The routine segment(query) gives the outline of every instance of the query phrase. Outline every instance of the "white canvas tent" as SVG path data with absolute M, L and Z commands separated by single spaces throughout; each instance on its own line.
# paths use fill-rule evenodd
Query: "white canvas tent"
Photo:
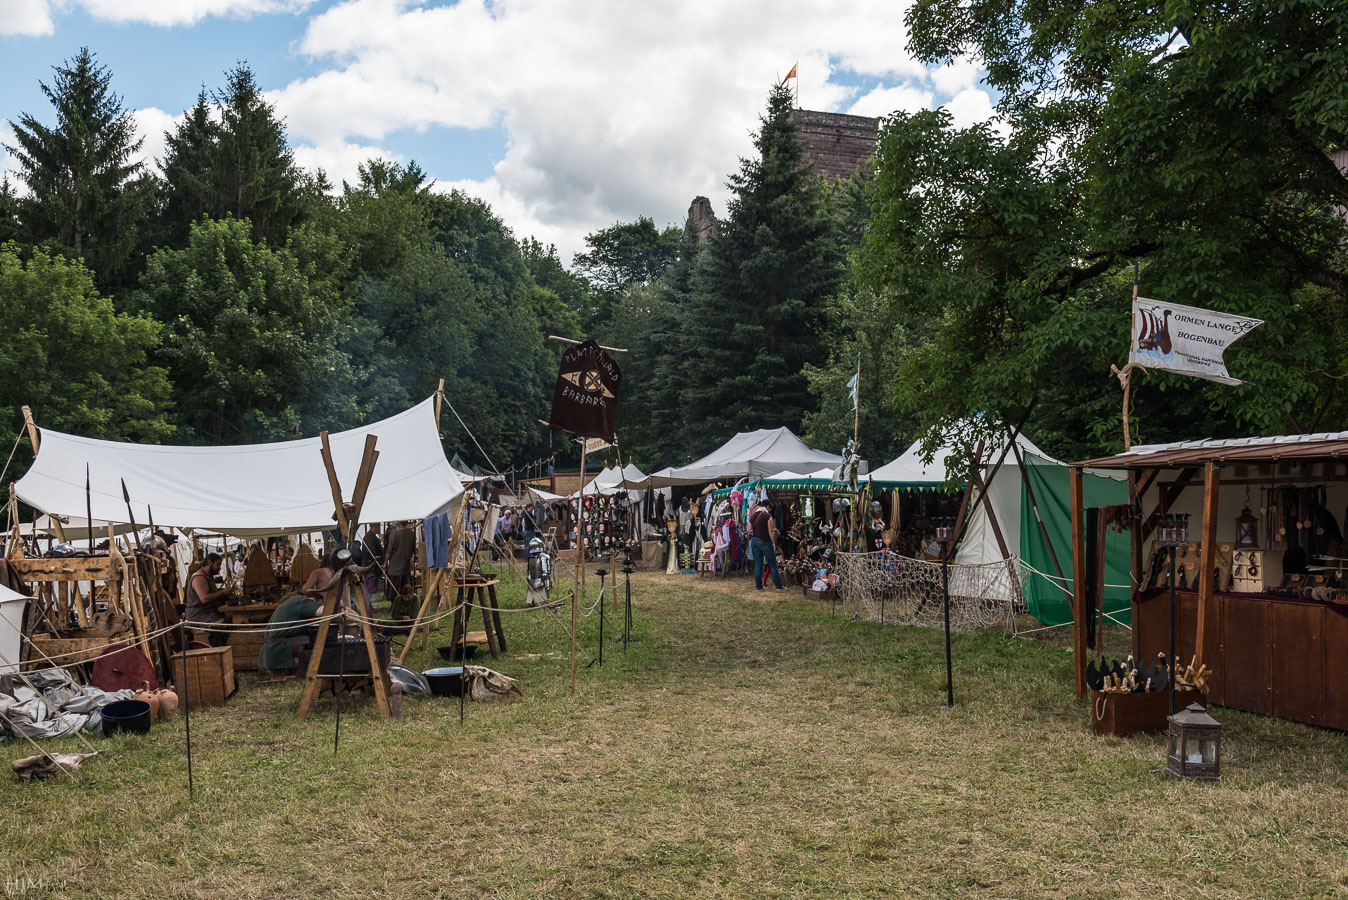
M 24 612 L 30 599 L 0 584 L 0 675 L 18 671 L 20 660 L 23 620 Z
M 148 524 L 151 509 L 156 527 L 215 531 L 241 537 L 319 531 L 334 528 L 334 502 L 317 438 L 256 445 L 209 447 L 144 445 L 89 439 L 41 429 L 39 452 L 30 470 L 16 483 L 16 495 L 22 501 L 50 515 L 79 516 L 86 512 L 85 471 L 90 471 L 93 519 L 124 523 L 129 520 L 121 486 L 124 479 L 138 525 Z M 376 434 L 378 457 L 361 513 L 364 522 L 418 519 L 454 509 L 464 489 L 443 453 L 431 398 L 404 412 L 371 425 L 329 435 L 335 469 L 347 501 L 352 497 L 367 435 Z
M 1008 552 L 1016 563 L 1015 572 L 1022 567 L 1025 547 L 1041 543 L 1039 535 L 1023 535 L 1023 526 L 1035 520 L 1027 505 L 1024 482 L 1016 454 L 1008 450 L 1000 468 L 989 484 L 988 479 L 1007 445 L 999 442 L 984 451 L 981 479 L 987 486 L 987 496 L 972 513 L 954 560 L 955 564 L 980 565 L 1001 562 L 1004 558 L 989 513 L 995 516 Z M 870 473 L 876 488 L 936 488 L 948 483 L 946 462 L 957 452 L 947 444 L 937 450 L 930 463 L 922 463 L 920 443 L 914 443 L 902 456 Z M 1023 460 L 1029 466 L 1066 468 L 1065 464 L 1050 456 L 1022 434 L 1017 436 L 1016 445 Z M 1019 585 L 1012 582 L 1013 569 L 999 575 L 990 595 L 1004 600 L 1019 599 Z M 1121 481 L 1122 476 L 1103 470 L 1089 470 L 1090 474 Z M 1042 485 L 1037 498 L 1042 508 L 1051 499 Z M 1063 556 L 1067 549 L 1059 547 L 1058 554 Z
M 947 479 L 945 460 L 953 451 L 948 447 L 944 447 L 935 455 L 930 463 L 923 463 L 921 452 L 921 442 L 915 442 L 904 454 L 887 464 L 876 469 L 870 473 L 870 478 L 878 487 L 938 487 L 944 485 Z
M 651 478 L 651 483 L 659 486 L 679 484 L 700 484 L 723 479 L 731 480 L 748 476 L 768 476 L 786 470 L 811 472 L 822 467 L 835 467 L 841 464 L 841 456 L 810 448 L 786 427 L 738 433 L 715 451 L 688 465 L 664 470 Z
M 82 517 L 72 516 L 54 516 L 45 514 L 38 517 L 31 523 L 25 523 L 20 526 L 20 534 L 25 537 L 54 538 L 58 536 L 57 522 L 61 525 L 59 532 L 64 534 L 66 541 L 76 543 L 87 541 L 90 536 L 90 529 L 88 520 Z M 95 540 L 105 540 L 108 535 L 109 522 L 94 520 L 92 533 Z M 129 524 L 119 523 L 112 526 L 116 535 L 128 533 L 133 529 Z M 137 523 L 144 528 L 147 523 Z

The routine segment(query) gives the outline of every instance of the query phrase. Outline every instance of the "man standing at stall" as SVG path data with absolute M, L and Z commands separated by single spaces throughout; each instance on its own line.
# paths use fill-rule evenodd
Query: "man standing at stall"
M 404 522 L 399 524 L 389 536 L 386 546 L 387 556 L 385 566 L 387 578 L 385 594 L 386 598 L 391 601 L 401 595 L 403 586 L 410 581 L 412 561 L 416 551 L 416 533 L 410 523 Z
M 766 499 L 760 499 L 750 516 L 751 544 L 754 560 L 755 582 L 757 590 L 764 590 L 764 566 L 769 567 L 776 591 L 784 591 L 778 568 L 776 549 L 774 543 L 772 516 Z

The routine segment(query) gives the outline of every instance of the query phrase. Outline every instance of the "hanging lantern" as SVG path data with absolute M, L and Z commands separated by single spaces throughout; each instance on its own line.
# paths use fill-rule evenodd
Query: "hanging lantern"
M 1157 545 L 1164 547 L 1185 547 L 1188 542 L 1188 514 L 1163 514 L 1158 516 L 1156 534 Z
M 1221 725 L 1214 719 L 1197 703 L 1192 703 L 1186 708 L 1168 717 L 1169 726 L 1166 771 L 1175 777 L 1208 780 L 1218 780 L 1220 771 Z
M 1240 549 L 1259 549 L 1259 528 L 1258 519 L 1247 505 L 1236 519 L 1236 547 Z

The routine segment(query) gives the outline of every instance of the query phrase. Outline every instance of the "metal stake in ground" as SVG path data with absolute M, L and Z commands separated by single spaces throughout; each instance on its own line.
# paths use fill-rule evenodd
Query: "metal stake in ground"
M 950 555 L 953 550 L 953 542 L 955 527 L 954 521 L 947 518 L 938 520 L 935 528 L 937 541 L 942 545 L 942 578 L 945 650 L 947 677 L 947 704 L 942 708 L 953 709 L 953 667 L 951 646 L 950 599 L 948 573 Z
M 599 595 L 599 601 L 596 607 L 599 613 L 599 650 L 597 660 L 592 660 L 586 667 L 596 663 L 602 667 L 603 663 L 604 635 L 604 627 L 606 615 L 604 609 L 604 580 L 609 571 L 602 569 L 595 569 L 601 580 Z
M 186 739 L 187 768 L 189 781 L 189 798 L 194 799 L 194 785 L 192 759 L 192 748 L 190 727 L 191 705 L 188 671 L 189 662 L 187 654 L 188 650 L 186 637 L 187 625 L 186 621 L 180 621 L 179 626 L 183 659 L 183 676 L 181 688 L 183 696 L 183 704 Z

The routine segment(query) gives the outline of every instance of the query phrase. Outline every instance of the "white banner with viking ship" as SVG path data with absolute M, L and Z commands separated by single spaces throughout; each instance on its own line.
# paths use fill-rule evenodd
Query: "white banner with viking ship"
M 1230 377 L 1222 357 L 1226 348 L 1264 321 L 1261 320 L 1138 297 L 1133 304 L 1132 346 L 1129 361 L 1144 367 L 1190 375 L 1230 385 L 1242 384 L 1241 380 Z

